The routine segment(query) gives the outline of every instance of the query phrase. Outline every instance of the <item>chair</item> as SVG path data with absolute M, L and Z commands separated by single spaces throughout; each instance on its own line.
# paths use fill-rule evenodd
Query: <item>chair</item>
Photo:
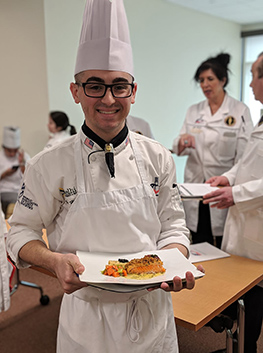
M 46 295 L 44 295 L 42 287 L 34 283 L 29 282 L 20 280 L 19 270 L 20 269 L 16 268 L 16 282 L 14 286 L 13 286 L 11 290 L 10 295 L 13 295 L 17 290 L 19 286 L 20 285 L 21 285 L 37 289 L 40 291 L 40 303 L 45 306 L 46 305 L 48 304 L 50 300 L 48 296 Z

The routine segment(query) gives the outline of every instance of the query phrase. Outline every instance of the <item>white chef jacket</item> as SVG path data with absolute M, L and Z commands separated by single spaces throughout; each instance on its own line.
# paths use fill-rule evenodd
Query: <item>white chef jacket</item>
M 3 212 L 1 212 L 0 217 L 0 312 L 3 311 L 7 310 L 10 306 L 10 298 L 9 279 L 9 275 L 7 257 L 4 235 L 6 231 L 6 227 Z
M 25 243 L 32 240 L 42 240 L 42 228 L 47 228 L 48 234 L 52 234 L 52 229 L 63 222 L 67 212 L 77 193 L 74 166 L 74 152 L 73 148 L 74 140 L 84 135 L 81 130 L 78 135 L 74 135 L 54 148 L 39 153 L 28 162 L 19 199 L 10 223 L 12 228 L 7 241 L 8 251 L 18 266 L 24 266 L 19 262 L 18 252 Z M 175 167 L 171 154 L 155 140 L 150 139 L 138 134 L 134 134 L 139 145 L 149 180 L 149 184 L 155 184 L 158 177 L 157 185 L 152 186 L 156 189 L 160 189 L 158 196 L 158 212 L 162 227 L 162 231 L 157 242 L 157 250 L 171 243 L 180 243 L 188 247 L 188 232 L 185 227 L 184 212 L 179 200 L 175 203 L 171 196 L 175 182 Z M 88 190 L 96 190 L 105 191 L 116 190 L 137 185 L 140 181 L 130 144 L 125 145 L 125 141 L 115 148 L 115 177 L 110 179 L 104 157 L 101 153 L 94 153 L 89 156 L 89 162 L 94 163 L 96 167 L 93 171 L 93 179 L 86 180 Z M 85 167 L 88 168 L 87 158 L 91 151 L 102 150 L 95 142 L 91 150 L 88 141 L 83 149 Z M 49 243 L 52 250 L 58 251 L 56 240 L 49 237 Z M 23 226 L 25 218 L 28 224 Z
M 252 133 L 248 142 L 242 158 L 239 161 L 231 170 L 222 174 L 227 177 L 231 185 L 234 185 L 232 189 L 233 197 L 235 205 L 230 207 L 226 221 L 222 245 L 222 249 L 232 254 L 246 257 L 263 262 L 263 125 L 260 126 L 256 126 Z M 263 288 L 263 281 L 261 285 Z
M 17 193 L 20 189 L 23 176 L 22 172 L 21 171 L 19 167 L 16 172 L 11 175 L 6 177 L 1 180 L 0 181 L 0 193 L 5 192 L 12 192 Z M 4 150 L 0 150 L 0 175 L 8 169 L 12 167 L 12 166 L 19 165 L 18 156 L 18 152 L 15 157 L 7 157 L 4 152 Z M 25 152 L 24 155 L 24 159 L 26 163 L 30 158 L 29 155 Z
M 126 122 L 129 129 L 130 130 L 138 133 L 153 139 L 154 138 L 150 127 L 149 123 L 144 120 L 140 118 L 129 115 L 127 116 Z
M 45 149 L 51 148 L 52 147 L 60 143 L 71 136 L 68 130 L 66 130 L 68 129 L 64 130 L 54 133 L 51 134 L 49 139 L 47 143 L 44 148 Z
M 30 161 L 27 169 L 18 202 L 10 223 L 12 227 L 8 237 L 7 245 L 9 253 L 16 261 L 18 267 L 25 267 L 29 265 L 18 259 L 18 252 L 25 243 L 31 240 L 41 240 L 41 228 L 46 227 L 51 250 L 63 252 L 75 252 L 74 244 L 69 248 L 68 244 L 63 243 L 63 234 L 60 234 L 58 228 L 62 228 L 66 216 L 76 196 L 77 191 L 74 167 L 74 154 L 73 145 L 76 139 L 80 138 L 83 142 L 81 146 L 83 157 L 84 175 L 91 175 L 91 178 L 85 178 L 85 189 L 104 192 L 111 190 L 119 190 L 136 186 L 141 183 L 133 152 L 128 137 L 122 144 L 115 148 L 115 172 L 116 178 L 110 178 L 104 159 L 104 152 L 97 152 L 102 149 L 81 132 L 50 150 L 44 151 Z M 153 189 L 157 199 L 157 212 L 159 216 L 161 231 L 157 239 L 154 239 L 155 248 L 159 249 L 171 243 L 179 243 L 189 247 L 188 232 L 185 226 L 184 214 L 177 188 L 174 187 L 175 179 L 175 168 L 171 154 L 157 142 L 135 133 L 130 132 L 138 144 L 149 184 Z M 147 246 L 152 246 L 153 242 L 139 249 L 137 243 L 133 243 L 134 249 L 122 249 L 127 252 L 146 250 Z M 55 237 L 53 232 L 55 227 L 58 229 Z M 100 249 L 101 244 L 97 244 L 93 245 Z M 108 247 L 105 251 L 115 251 Z M 82 250 L 88 250 L 84 244 Z M 60 317 L 63 318 L 64 309 Z M 171 347 L 171 353 L 175 349 Z M 169 320 L 171 316 L 170 310 Z
M 186 148 L 180 155 L 188 155 L 187 161 L 184 174 L 184 182 L 189 183 L 201 183 L 213 176 L 220 175 L 230 169 L 239 160 L 243 153 L 249 136 L 253 128 L 253 125 L 248 107 L 241 102 L 225 94 L 224 100 L 218 111 L 213 116 L 207 100 L 191 106 L 188 110 L 184 123 L 179 135 L 173 142 L 173 152 L 178 154 L 178 143 L 181 135 L 186 133 L 194 136 L 196 144 L 195 149 L 191 148 Z M 219 236 L 223 234 L 225 219 L 227 214 L 227 210 L 219 210 L 215 208 L 210 208 L 212 232 L 214 236 Z M 188 228 L 195 232 L 197 231 L 198 217 L 198 209 L 199 205 L 197 201 L 185 201 L 184 204 L 186 215 L 186 221 Z

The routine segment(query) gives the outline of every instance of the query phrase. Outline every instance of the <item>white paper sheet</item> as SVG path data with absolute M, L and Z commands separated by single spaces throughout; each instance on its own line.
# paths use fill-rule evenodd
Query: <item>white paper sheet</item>
M 183 183 L 178 185 L 182 199 L 197 199 L 201 200 L 203 196 L 204 195 L 218 189 L 218 187 L 211 187 L 210 184 L 200 183 Z
M 190 262 L 194 263 L 197 262 L 201 262 L 216 259 L 228 257 L 230 256 L 229 254 L 206 242 L 202 242 L 204 243 L 192 244 L 190 246 L 190 256 L 189 258 Z

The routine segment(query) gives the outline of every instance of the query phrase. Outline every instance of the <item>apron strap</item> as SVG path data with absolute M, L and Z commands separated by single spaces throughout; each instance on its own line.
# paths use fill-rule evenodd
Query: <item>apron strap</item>
M 126 331 L 129 338 L 131 342 L 135 343 L 139 340 L 141 331 L 142 331 L 143 327 L 143 321 L 141 312 L 141 308 L 139 308 L 140 304 L 143 302 L 147 308 L 150 314 L 150 320 L 152 324 L 152 328 L 154 329 L 154 317 L 153 312 L 148 301 L 143 297 L 133 300 L 132 305 L 129 312 L 128 317 Z
M 139 151 L 139 148 L 137 142 L 132 133 L 129 134 L 130 141 L 135 157 L 135 158 L 140 176 L 142 181 L 143 185 L 147 185 L 146 170 L 145 172 L 144 164 L 142 159 L 141 154 Z
M 75 162 L 76 178 L 77 190 L 78 194 L 85 193 L 86 189 L 85 191 L 84 172 L 83 164 L 82 151 L 82 142 L 80 132 L 79 132 L 76 140 L 74 146 L 74 158 Z

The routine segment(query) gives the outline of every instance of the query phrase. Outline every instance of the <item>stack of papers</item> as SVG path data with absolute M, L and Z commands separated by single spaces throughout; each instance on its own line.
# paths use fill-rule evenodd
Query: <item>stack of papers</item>
M 182 200 L 191 200 L 193 199 L 202 200 L 204 195 L 209 193 L 218 189 L 218 187 L 211 187 L 210 184 L 200 183 L 184 183 L 178 185 Z
M 202 242 L 204 243 L 192 244 L 190 246 L 190 255 L 189 259 L 191 263 L 200 262 L 217 259 L 228 257 L 230 256 L 229 254 L 206 242 Z

